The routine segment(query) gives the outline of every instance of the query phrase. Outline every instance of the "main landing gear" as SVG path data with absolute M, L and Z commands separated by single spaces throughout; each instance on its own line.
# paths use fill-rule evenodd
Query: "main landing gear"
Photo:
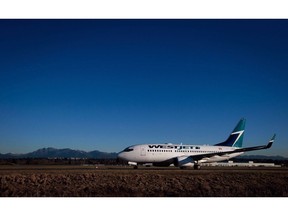
M 199 170 L 201 168 L 200 164 L 196 163 L 194 165 L 194 169 L 197 170 Z
M 180 169 L 187 169 L 187 167 L 181 166 Z
M 193 165 L 193 167 L 195 170 L 199 170 L 201 168 L 200 164 L 196 163 Z M 185 166 L 181 166 L 180 169 L 187 169 L 187 167 Z

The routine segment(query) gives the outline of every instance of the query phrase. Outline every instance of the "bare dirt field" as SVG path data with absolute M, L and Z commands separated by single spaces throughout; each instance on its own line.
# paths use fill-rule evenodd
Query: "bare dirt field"
M 190 169 L 182 170 L 175 168 L 149 168 L 141 167 L 137 170 L 123 166 L 56 166 L 34 166 L 30 165 L 26 166 L 10 166 L 2 165 L 0 168 L 0 196 L 3 197 L 288 197 L 288 168 L 244 168 L 236 167 L 230 168 L 204 167 L 200 170 L 196 170 Z

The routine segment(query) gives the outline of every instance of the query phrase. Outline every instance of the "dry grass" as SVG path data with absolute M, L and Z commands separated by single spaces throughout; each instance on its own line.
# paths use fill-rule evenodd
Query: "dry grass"
M 96 169 L 93 167 L 49 166 L 22 166 L 14 167 L 2 166 L 0 169 L 0 196 L 5 197 L 172 197 L 258 197 L 288 197 L 288 171 L 285 169 L 228 169 L 215 169 L 208 168 L 201 170 L 180 170 L 175 168 L 165 169 L 158 169 L 144 168 L 137 170 L 130 168 L 122 168 L 104 167 Z

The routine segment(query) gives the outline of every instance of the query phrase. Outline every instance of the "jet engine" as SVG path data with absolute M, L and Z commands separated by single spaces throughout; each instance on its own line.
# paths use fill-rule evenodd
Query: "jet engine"
M 174 165 L 178 167 L 189 167 L 194 166 L 194 159 L 193 161 L 192 157 L 188 156 L 180 156 L 182 157 L 177 157 L 174 162 Z

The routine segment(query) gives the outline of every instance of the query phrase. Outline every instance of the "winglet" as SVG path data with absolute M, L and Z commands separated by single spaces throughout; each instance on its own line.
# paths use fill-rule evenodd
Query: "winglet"
M 272 145 L 275 139 L 276 135 L 275 133 L 273 136 L 274 137 L 272 137 L 267 145 L 267 148 L 270 148 Z

